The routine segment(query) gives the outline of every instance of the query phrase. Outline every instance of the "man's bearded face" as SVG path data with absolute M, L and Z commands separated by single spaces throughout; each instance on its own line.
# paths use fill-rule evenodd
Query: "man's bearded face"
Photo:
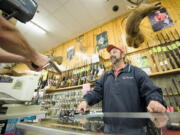
M 113 65 L 117 64 L 119 62 L 123 59 L 121 51 L 115 48 L 113 48 L 110 52 L 110 60 L 112 64 Z

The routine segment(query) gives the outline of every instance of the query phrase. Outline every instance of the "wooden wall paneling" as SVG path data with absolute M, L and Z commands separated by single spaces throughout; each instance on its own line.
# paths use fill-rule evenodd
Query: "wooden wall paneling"
M 165 7 L 170 15 L 170 16 L 175 23 L 178 23 L 180 20 L 179 21 L 180 17 L 180 13 L 179 15 L 180 11 L 180 1 L 178 0 L 162 0 L 162 6 Z
M 119 37 L 120 35 L 120 28 L 117 26 L 118 18 L 117 18 L 113 20 L 112 25 L 114 38 L 114 43 L 115 45 L 119 45 L 120 44 L 119 40 L 120 41 Z
M 102 32 L 106 31 L 108 35 L 108 44 L 115 44 L 115 38 L 113 37 L 115 37 L 113 29 L 113 25 L 114 21 L 112 21 L 108 23 L 103 26 L 102 25 L 102 30 L 101 28 Z
M 121 43 L 119 43 L 121 47 L 125 48 L 127 54 L 128 50 L 125 36 L 125 28 L 126 20 L 128 16 L 126 13 L 125 15 L 124 15 L 117 20 L 117 25 L 115 26 L 119 28 L 116 28 L 120 31 L 119 36 L 119 42 Z
M 96 46 L 97 42 L 96 44 L 96 36 L 101 33 L 102 33 L 102 26 L 99 27 L 95 29 L 94 28 L 93 35 L 93 53 L 97 53 L 98 52 Z
M 106 31 L 108 36 L 108 44 L 116 44 L 115 41 L 115 34 L 113 24 L 114 24 L 114 20 L 112 20 L 112 21 L 104 25 L 103 25 L 101 30 L 102 32 Z M 108 59 L 109 59 L 109 54 L 106 50 L 106 48 L 102 50 L 101 51 L 102 55 L 103 53 L 103 58 Z
M 107 31 L 108 33 L 108 39 L 109 43 L 110 43 L 122 46 L 127 52 L 127 53 L 139 50 L 140 49 L 147 48 L 147 46 L 146 42 L 148 41 L 150 46 L 159 44 L 159 41 L 155 38 L 155 34 L 160 33 L 158 32 L 153 32 L 153 31 L 149 20 L 147 16 L 142 22 L 140 26 L 141 31 L 143 32 L 145 37 L 145 41 L 140 48 L 136 49 L 128 47 L 127 46 L 125 40 L 125 29 L 126 19 L 129 13 L 127 13 L 123 15 L 114 19 L 113 20 L 102 25 L 85 33 L 84 34 L 83 40 L 83 44 L 87 50 L 84 52 L 88 55 L 92 54 L 97 52 L 96 47 L 96 38 L 97 34 L 102 33 L 100 32 Z M 176 28 L 180 33 L 180 1 L 178 0 L 160 0 L 162 2 L 162 7 L 165 7 L 167 10 L 175 25 L 173 25 L 173 26 L 160 31 L 164 34 L 165 34 L 166 31 L 168 33 L 171 29 L 172 31 Z M 76 46 L 76 48 L 75 52 L 79 51 L 78 45 L 75 39 L 78 37 L 75 37 L 75 38 L 60 45 L 56 47 L 55 52 L 55 56 L 61 56 L 63 57 L 63 61 L 62 65 L 77 64 L 81 61 L 76 57 L 71 61 L 67 61 L 67 48 L 74 45 Z M 109 55 L 106 51 L 106 49 L 104 49 L 99 52 L 101 53 L 104 59 L 109 59 Z M 151 2 L 160 1 L 158 0 L 151 0 L 153 1 Z M 48 51 L 44 54 L 47 54 L 51 51 Z M 175 33 L 176 38 L 178 38 L 178 37 Z M 162 37 L 160 41 L 163 41 Z M 129 57 L 128 55 L 127 58 Z
M 156 66 L 152 59 L 151 55 L 148 50 L 147 50 L 143 52 L 143 56 L 147 56 L 148 61 L 148 65 L 151 69 L 151 72 L 154 73 L 154 72 L 158 72 L 156 68 Z
M 93 30 L 90 31 L 84 34 L 84 41 L 83 42 L 86 49 L 86 52 L 83 53 L 89 54 L 88 55 L 93 53 L 94 51 L 94 46 L 93 37 L 94 39 L 93 34 Z

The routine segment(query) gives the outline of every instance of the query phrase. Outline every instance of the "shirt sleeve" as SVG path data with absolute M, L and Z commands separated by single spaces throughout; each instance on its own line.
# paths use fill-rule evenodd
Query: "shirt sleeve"
M 87 101 L 88 105 L 93 105 L 99 102 L 103 99 L 103 86 L 106 72 L 99 80 L 97 80 L 93 90 L 88 92 L 88 93 L 83 96 L 83 100 L 84 99 Z
M 164 100 L 163 101 L 163 96 L 162 89 L 153 84 L 153 82 L 152 81 L 144 71 L 138 68 L 135 70 L 135 74 L 138 85 L 138 89 L 139 87 L 141 97 L 145 99 L 146 103 L 147 106 L 151 100 L 160 102 L 162 105 L 166 106 L 166 104 Z

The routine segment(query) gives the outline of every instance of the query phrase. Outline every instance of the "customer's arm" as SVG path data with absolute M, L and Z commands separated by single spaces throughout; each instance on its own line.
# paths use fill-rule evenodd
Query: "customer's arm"
M 13 53 L 17 55 L 19 55 L 31 60 L 31 62 L 35 64 L 39 67 L 42 67 L 47 64 L 48 60 L 47 57 L 39 53 L 29 45 L 29 44 L 23 36 L 16 27 L 2 17 L 0 15 L 0 47 L 5 50 L 11 53 Z M 32 69 L 34 68 L 32 67 L 31 67 Z
M 30 63 L 30 59 L 28 59 L 22 56 L 13 54 L 6 51 L 0 48 L 0 63 L 23 63 L 27 64 L 25 63 Z

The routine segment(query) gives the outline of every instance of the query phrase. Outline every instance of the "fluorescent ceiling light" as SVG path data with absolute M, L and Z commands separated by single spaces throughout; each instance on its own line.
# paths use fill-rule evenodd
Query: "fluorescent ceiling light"
M 46 30 L 39 25 L 32 21 L 31 21 L 27 23 L 26 22 L 27 27 L 31 30 L 39 34 L 45 34 L 48 32 Z

